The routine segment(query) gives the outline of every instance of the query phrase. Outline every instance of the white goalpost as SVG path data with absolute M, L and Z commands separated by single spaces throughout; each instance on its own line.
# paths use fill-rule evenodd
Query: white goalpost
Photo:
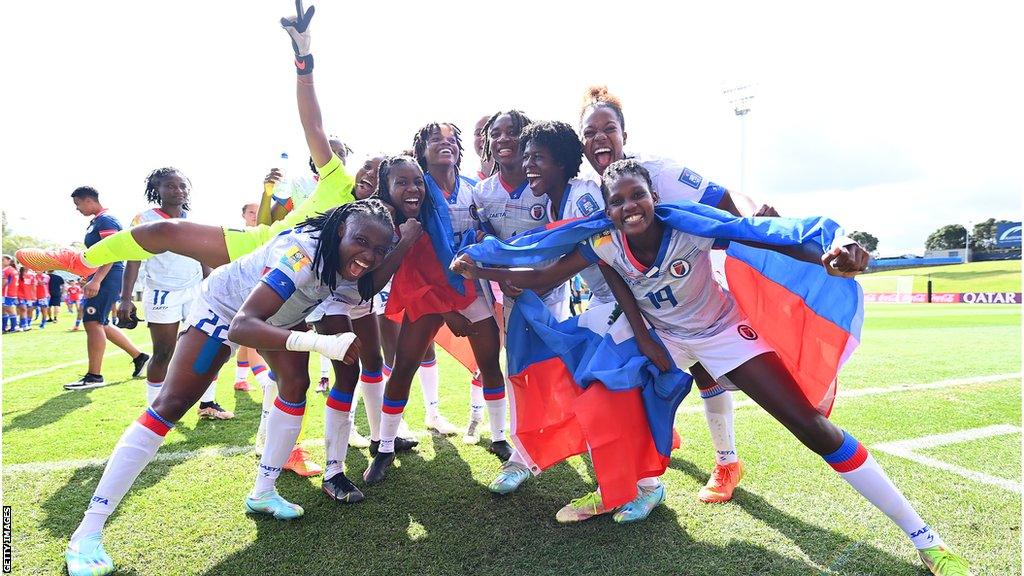
M 911 303 L 915 301 L 914 282 L 916 277 L 911 275 L 888 275 L 868 274 L 857 277 L 863 288 L 866 302 L 887 303 Z M 916 300 L 923 303 L 924 293 Z

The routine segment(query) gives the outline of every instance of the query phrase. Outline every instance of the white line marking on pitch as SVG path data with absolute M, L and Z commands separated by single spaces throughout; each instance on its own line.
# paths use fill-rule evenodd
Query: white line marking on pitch
M 60 364 L 43 369 L 25 373 L 9 378 L 3 380 L 4 383 L 10 383 L 41 375 L 56 371 L 62 369 L 75 366 L 88 364 L 88 358 L 73 361 Z M 121 349 L 116 349 L 104 354 L 104 358 L 118 354 L 124 353 Z M 148 348 L 144 350 L 140 348 L 140 350 L 149 353 Z
M 915 451 L 986 438 L 1021 433 L 1021 427 L 1007 425 L 995 425 L 991 426 L 923 437 L 875 444 L 871 448 L 925 465 L 953 473 L 977 482 L 996 486 L 1019 494 L 1023 493 L 1021 482 L 993 476 L 946 462 L 938 459 L 920 454 Z
M 1009 380 L 1020 379 L 1023 373 L 1013 373 L 974 377 L 950 379 L 920 384 L 899 384 L 888 387 L 878 387 L 843 390 L 841 382 L 838 398 L 850 398 L 904 392 L 931 390 L 962 386 L 969 386 Z M 702 403 L 695 406 L 685 406 L 680 408 L 676 414 L 690 414 L 705 413 Z M 734 402 L 734 408 L 757 407 L 756 403 L 751 400 L 747 399 Z
M 938 389 L 959 386 L 969 386 L 1020 378 L 1022 373 L 1011 373 L 998 375 L 946 380 L 916 385 L 902 384 L 887 388 L 867 388 L 840 392 L 839 397 L 857 397 L 875 395 L 893 392 L 901 392 Z M 91 459 L 20 463 L 3 466 L 3 474 L 10 474 L 34 472 L 42 473 L 66 469 L 75 469 L 92 466 L 104 466 L 106 458 Z M 246 453 L 252 450 L 252 446 L 232 446 L 217 448 L 206 448 L 201 450 L 158 453 L 155 459 L 159 461 L 175 461 L 207 456 L 232 456 Z M 703 405 L 681 407 L 678 413 L 703 413 Z M 323 444 L 323 438 L 303 441 L 304 446 L 319 446 Z M 737 401 L 735 407 L 750 407 L 758 405 L 750 400 Z M 413 433 L 415 437 L 426 433 Z

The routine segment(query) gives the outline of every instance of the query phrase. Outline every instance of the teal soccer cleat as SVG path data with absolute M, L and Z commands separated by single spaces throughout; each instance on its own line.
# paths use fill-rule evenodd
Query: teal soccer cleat
M 245 501 L 245 508 L 248 513 L 263 514 L 272 515 L 275 519 L 282 520 L 289 520 L 301 517 L 304 513 L 303 508 L 284 499 L 277 493 L 276 488 L 257 495 L 256 497 L 247 497 Z
M 101 534 L 98 532 L 87 535 L 75 544 L 69 544 L 65 553 L 66 564 L 69 576 L 100 576 L 111 574 L 114 570 L 114 565 L 111 558 L 104 549 L 101 539 Z

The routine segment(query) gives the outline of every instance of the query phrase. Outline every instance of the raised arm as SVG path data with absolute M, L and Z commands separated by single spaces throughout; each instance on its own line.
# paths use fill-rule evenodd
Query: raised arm
M 841 245 L 833 246 L 826 252 L 809 245 L 795 246 L 778 246 L 746 241 L 740 243 L 757 248 L 775 251 L 800 261 L 822 265 L 829 275 L 852 278 L 864 271 L 869 263 L 869 255 L 858 243 L 845 238 L 840 241 Z
M 302 0 L 296 0 L 296 17 L 281 18 L 281 24 L 291 37 L 295 56 L 297 101 L 300 119 L 313 163 L 319 168 L 327 164 L 333 153 L 326 133 L 323 127 L 322 117 L 315 91 L 312 73 L 314 64 L 310 49 L 311 37 L 308 29 L 316 8 L 312 6 L 303 12 Z
M 451 263 L 451 271 L 470 279 L 480 278 L 500 282 L 508 282 L 518 288 L 527 289 L 543 292 L 560 284 L 591 264 L 577 249 L 573 252 L 548 265 L 535 269 L 525 269 L 483 268 L 478 266 L 472 258 L 465 254 L 460 255 Z

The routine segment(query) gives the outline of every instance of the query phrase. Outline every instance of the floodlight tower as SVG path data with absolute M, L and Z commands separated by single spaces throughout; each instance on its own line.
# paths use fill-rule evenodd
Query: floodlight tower
M 746 193 L 747 191 L 745 184 L 746 162 L 746 118 L 750 110 L 750 102 L 754 96 L 752 83 L 722 90 L 728 100 L 740 122 L 741 135 L 740 150 L 740 191 Z

